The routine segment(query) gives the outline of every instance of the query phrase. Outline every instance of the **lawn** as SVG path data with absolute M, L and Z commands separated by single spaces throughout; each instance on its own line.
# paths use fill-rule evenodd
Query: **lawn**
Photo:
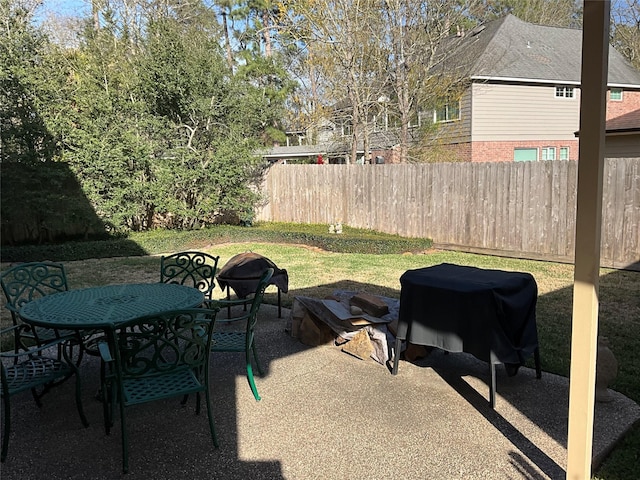
M 443 251 L 430 250 L 419 253 L 391 254 L 337 253 L 309 246 L 266 243 L 228 243 L 198 247 L 203 251 L 220 256 L 220 267 L 236 253 L 252 251 L 266 256 L 289 272 L 289 292 L 282 295 L 282 303 L 286 308 L 292 304 L 294 296 L 302 295 L 322 298 L 337 289 L 348 289 L 399 298 L 400 289 L 399 278 L 404 271 L 446 262 L 488 268 L 528 272 L 537 280 L 539 293 L 537 314 L 542 366 L 543 370 L 565 376 L 569 375 L 572 299 L 573 265 Z M 608 337 L 610 347 L 616 356 L 619 364 L 619 375 L 611 387 L 636 401 L 640 401 L 640 291 L 640 272 L 601 269 L 599 333 Z M 159 280 L 159 255 L 64 261 L 71 288 L 117 283 L 155 282 Z M 596 478 L 609 480 L 634 478 L 639 470 L 640 427 L 636 426 L 625 438 L 597 473 Z M 277 304 L 276 292 L 270 289 L 265 297 L 267 303 Z M 3 310 L 3 323 L 8 320 Z

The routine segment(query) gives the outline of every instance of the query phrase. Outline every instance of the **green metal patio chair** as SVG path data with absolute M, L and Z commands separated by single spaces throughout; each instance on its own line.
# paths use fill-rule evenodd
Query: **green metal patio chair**
M 126 409 L 130 406 L 197 393 L 196 414 L 200 412 L 200 393 L 204 392 L 211 436 L 214 446 L 218 446 L 213 420 L 209 388 L 209 354 L 217 309 L 196 308 L 179 310 L 133 320 L 107 331 L 108 342 L 100 342 L 99 348 L 104 364 L 102 394 L 105 431 L 108 435 L 113 425 L 114 409 L 118 404 L 120 413 L 122 444 L 123 472 L 127 473 L 129 460 Z
M 215 278 L 219 256 L 213 256 L 203 252 L 193 251 L 185 251 L 166 256 L 161 256 L 160 279 L 161 283 L 176 283 L 184 285 L 188 285 L 198 289 L 204 293 L 206 299 L 212 299 L 212 293 L 215 287 L 214 277 Z
M 206 303 L 218 309 L 235 306 L 243 306 L 240 315 L 225 318 L 218 318 L 218 327 L 214 330 L 211 351 L 214 352 L 240 352 L 245 353 L 247 378 L 251 389 L 256 401 L 261 400 L 255 384 L 252 365 L 252 356 L 259 374 L 264 375 L 257 356 L 255 337 L 255 329 L 258 318 L 258 312 L 263 300 L 265 290 L 274 272 L 274 268 L 268 268 L 262 275 L 252 297 L 235 300 L 213 300 Z M 229 328 L 224 324 L 239 325 L 244 324 L 244 328 L 240 329 Z M 250 308 L 246 309 L 249 304 Z
M 58 330 L 40 327 L 34 327 L 24 323 L 19 314 L 19 309 L 26 303 L 46 295 L 67 291 L 68 287 L 66 274 L 63 264 L 45 261 L 22 263 L 8 269 L 0 274 L 0 284 L 7 302 L 5 306 L 11 314 L 13 325 L 22 325 L 23 328 L 15 329 L 15 340 L 14 344 L 16 354 L 20 348 L 25 350 L 34 345 L 43 345 L 55 340 L 62 338 L 78 343 L 78 333 L 70 330 Z M 83 348 L 80 348 L 77 360 L 78 365 L 82 358 Z M 58 359 L 62 358 L 62 344 L 59 343 Z
M 25 349 L 34 345 L 43 345 L 60 338 L 67 340 L 66 346 L 78 345 L 78 355 L 75 361 L 79 366 L 84 352 L 94 355 L 98 354 L 96 349 L 90 347 L 90 339 L 100 337 L 100 333 L 93 331 L 85 331 L 61 330 L 31 326 L 24 323 L 19 314 L 19 309 L 26 303 L 46 295 L 68 291 L 68 286 L 66 272 L 63 264 L 45 261 L 43 262 L 31 262 L 19 264 L 5 271 L 0 274 L 0 284 L 7 301 L 6 308 L 10 311 L 12 319 L 14 325 L 23 325 L 24 328 L 16 329 L 15 347 L 17 352 L 19 348 Z M 58 359 L 62 358 L 62 344 L 59 344 Z
M 4 430 L 2 444 L 1 461 L 4 462 L 7 456 L 11 428 L 10 421 L 10 397 L 27 390 L 31 390 L 37 405 L 41 407 L 40 395 L 35 393 L 37 388 L 41 388 L 45 391 L 66 378 L 75 375 L 76 382 L 75 391 L 75 400 L 82 424 L 88 428 L 88 422 L 83 411 L 81 400 L 81 383 L 77 367 L 70 359 L 66 353 L 68 349 L 62 348 L 65 358 L 64 360 L 46 355 L 50 349 L 63 345 L 64 339 L 56 339 L 46 344 L 25 349 L 19 348 L 9 352 L 0 352 L 1 366 L 1 381 L 2 389 L 1 393 L 4 407 Z M 21 337 L 15 330 L 24 329 L 26 325 L 17 325 L 0 330 L 0 341 L 3 345 Z M 10 341 L 7 337 L 13 337 Z

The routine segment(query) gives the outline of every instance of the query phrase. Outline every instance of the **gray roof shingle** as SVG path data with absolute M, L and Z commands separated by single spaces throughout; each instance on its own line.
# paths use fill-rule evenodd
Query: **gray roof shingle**
M 607 120 L 606 125 L 606 133 L 623 132 L 640 132 L 640 108 L 620 116 Z
M 548 82 L 578 84 L 580 80 L 581 70 L 582 31 L 575 29 L 538 25 L 525 22 L 512 15 L 508 15 L 499 19 L 477 27 L 458 40 L 460 52 L 447 62 L 450 66 L 456 63 L 464 69 L 466 76 L 473 78 Z M 608 85 L 640 87 L 640 72 L 634 69 L 620 53 L 610 46 Z

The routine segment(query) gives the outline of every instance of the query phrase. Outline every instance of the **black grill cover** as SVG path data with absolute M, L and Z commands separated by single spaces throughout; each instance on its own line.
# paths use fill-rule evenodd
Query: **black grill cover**
M 218 283 L 223 290 L 228 287 L 234 290 L 235 294 L 240 298 L 245 298 L 248 294 L 254 293 L 260 279 L 265 270 L 273 267 L 274 273 L 269 283 L 275 285 L 283 292 L 288 292 L 288 274 L 286 270 L 279 268 L 268 258 L 253 252 L 244 252 L 233 257 L 226 263 L 217 276 Z

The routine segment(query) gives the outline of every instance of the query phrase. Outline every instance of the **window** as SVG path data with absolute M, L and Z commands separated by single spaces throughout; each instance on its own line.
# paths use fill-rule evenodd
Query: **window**
M 562 160 L 569 160 L 569 147 L 560 147 L 559 154 L 559 159 Z
M 610 100 L 617 101 L 622 101 L 623 99 L 623 90 L 620 88 L 611 88 L 609 93 L 610 97 Z
M 558 86 L 556 87 L 555 88 L 555 97 L 558 98 L 574 98 L 574 87 Z
M 460 101 L 453 101 L 455 102 L 447 103 L 441 108 L 435 109 L 433 113 L 434 123 L 455 121 L 460 119 Z
M 556 148 L 554 147 L 545 147 L 543 148 L 542 149 L 542 160 L 555 160 L 556 158 Z
M 415 127 L 419 127 L 420 125 L 420 118 L 418 114 L 414 114 L 412 113 L 409 118 L 409 126 L 410 128 Z
M 537 148 L 514 148 L 514 161 L 537 161 L 538 154 Z

